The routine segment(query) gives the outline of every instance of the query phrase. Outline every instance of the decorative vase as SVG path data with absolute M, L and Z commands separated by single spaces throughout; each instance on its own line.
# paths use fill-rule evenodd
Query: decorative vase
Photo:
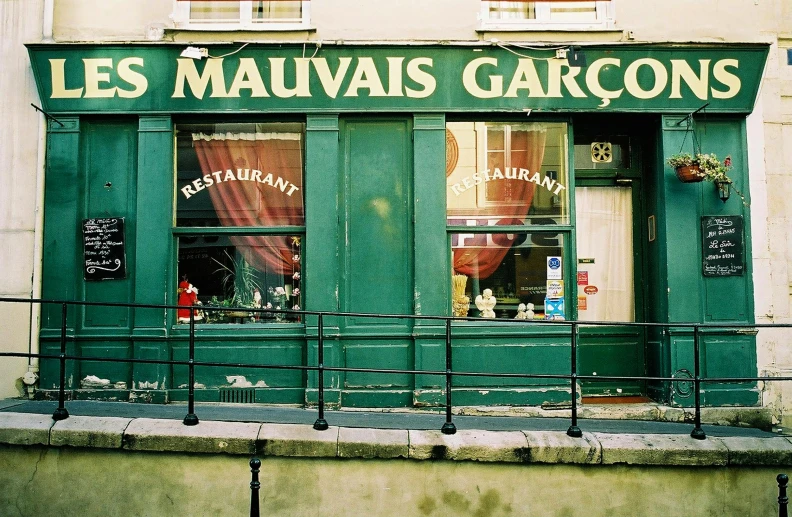
M 699 165 L 692 165 L 688 166 L 684 166 L 675 168 L 676 175 L 679 180 L 684 183 L 700 182 L 704 179 L 704 175 L 701 171 Z

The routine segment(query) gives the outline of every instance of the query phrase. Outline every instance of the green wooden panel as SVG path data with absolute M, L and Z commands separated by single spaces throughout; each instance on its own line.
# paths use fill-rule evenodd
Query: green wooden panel
M 346 122 L 344 130 L 346 171 L 345 176 L 346 219 L 345 252 L 345 281 L 343 306 L 346 311 L 355 312 L 395 314 L 411 314 L 413 294 L 412 269 L 411 186 L 411 162 L 409 124 L 406 120 L 351 120 Z M 373 321 L 365 319 L 355 319 L 353 324 L 371 325 Z
M 445 147 L 446 141 L 445 118 L 442 114 L 416 114 L 414 118 L 413 133 L 414 148 L 413 159 L 414 178 L 415 242 L 415 263 L 420 266 L 415 268 L 415 314 L 450 315 L 450 276 L 449 251 L 446 234 L 445 177 Z M 426 322 L 425 325 L 436 325 L 436 322 Z
M 76 298 L 77 287 L 80 280 L 78 256 L 82 249 L 79 231 L 76 221 L 81 213 L 80 199 L 79 160 L 80 122 L 78 118 L 60 117 L 62 126 L 50 121 L 48 130 L 47 151 L 47 161 L 45 177 L 45 196 L 43 254 L 42 299 L 72 300 Z M 42 328 L 60 329 L 61 325 L 61 305 L 44 304 L 42 308 Z M 74 307 L 70 307 L 68 318 L 68 326 L 73 329 L 77 314 Z
M 412 369 L 413 359 L 412 354 L 413 349 L 411 340 L 405 339 L 391 339 L 384 338 L 376 340 L 346 340 L 345 354 L 347 366 L 357 368 Z M 344 388 L 369 389 L 391 389 L 399 387 L 411 388 L 413 384 L 413 374 L 391 374 L 368 372 L 347 372 L 344 381 Z
M 643 333 L 638 329 L 615 328 L 608 331 L 581 328 L 578 351 L 579 375 L 586 375 L 635 377 L 646 375 L 646 365 Z M 615 396 L 642 395 L 645 391 L 645 381 L 615 380 L 585 380 L 580 383 L 585 395 L 606 395 Z
M 134 121 L 99 120 L 83 122 L 81 138 L 82 159 L 81 168 L 84 197 L 84 207 L 80 218 L 116 217 L 125 219 L 125 234 L 127 265 L 127 275 L 126 279 L 83 282 L 84 300 L 99 302 L 115 302 L 132 300 L 134 264 L 129 261 L 135 255 L 137 152 L 137 128 Z M 123 307 L 86 306 L 83 311 L 83 328 L 112 327 L 128 330 L 131 326 L 131 310 Z M 83 251 L 80 246 L 78 256 Z

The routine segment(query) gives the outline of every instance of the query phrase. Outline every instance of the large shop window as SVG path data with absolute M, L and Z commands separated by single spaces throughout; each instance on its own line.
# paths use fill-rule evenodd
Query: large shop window
M 177 215 L 179 306 L 199 302 L 204 307 L 269 308 L 298 311 L 302 305 L 301 282 L 302 242 L 304 234 L 303 159 L 304 125 L 299 123 L 267 123 L 263 124 L 180 124 L 176 126 Z M 196 318 L 203 323 L 295 322 L 300 320 L 296 314 L 196 310 Z M 179 310 L 179 322 L 189 321 L 190 309 Z
M 454 315 L 496 318 L 563 318 L 566 247 L 570 228 L 567 155 L 567 124 L 557 123 L 447 122 L 447 218 L 453 274 L 452 285 Z
M 613 0 L 597 1 L 575 0 L 566 1 L 552 0 L 539 1 L 517 0 L 481 0 L 481 21 L 483 29 L 544 29 L 549 28 L 558 29 L 562 28 L 583 30 L 582 29 L 610 28 L 613 24 L 612 7 Z
M 305 29 L 309 24 L 310 2 L 306 0 L 174 0 L 175 5 L 172 17 L 177 28 L 196 30 L 280 30 Z

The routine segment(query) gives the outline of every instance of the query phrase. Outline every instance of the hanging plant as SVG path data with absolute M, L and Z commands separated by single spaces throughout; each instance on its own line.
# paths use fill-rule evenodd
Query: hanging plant
M 729 198 L 728 193 L 730 188 L 741 197 L 743 205 L 749 206 L 742 192 L 735 187 L 732 179 L 727 175 L 732 166 L 731 156 L 727 156 L 722 162 L 715 154 L 710 153 L 704 154 L 698 153 L 694 156 L 689 153 L 677 153 L 666 159 L 668 165 L 675 169 L 676 174 L 680 181 L 687 183 L 705 181 L 709 181 L 715 184 L 718 189 L 720 198 L 725 201 Z

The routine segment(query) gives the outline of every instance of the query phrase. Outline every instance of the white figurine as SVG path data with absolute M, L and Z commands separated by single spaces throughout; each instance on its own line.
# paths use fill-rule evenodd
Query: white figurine
M 535 307 L 533 303 L 528 303 L 527 305 L 526 318 L 524 319 L 534 319 L 535 314 L 534 313 L 533 309 Z
M 482 295 L 478 295 L 475 300 L 475 304 L 481 313 L 481 317 L 486 318 L 495 318 L 495 314 L 493 310 L 497 302 L 496 298 L 492 296 L 492 292 L 491 289 L 485 289 Z
M 520 320 L 529 319 L 527 314 L 526 311 L 526 305 L 522 303 L 521 302 L 518 306 L 517 313 L 515 317 L 515 319 Z

